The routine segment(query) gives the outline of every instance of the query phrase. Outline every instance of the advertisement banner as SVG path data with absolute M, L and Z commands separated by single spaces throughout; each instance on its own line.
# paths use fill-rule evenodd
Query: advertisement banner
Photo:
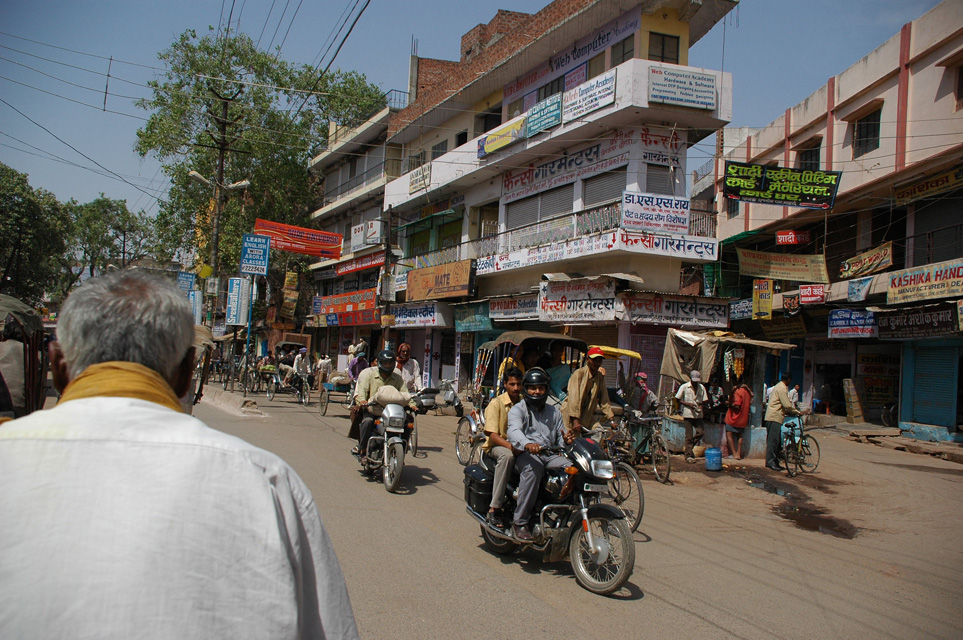
M 805 244 L 811 242 L 811 235 L 809 231 L 786 230 L 784 231 L 776 231 L 776 245 L 788 245 Z
M 638 293 L 624 293 L 619 295 L 625 314 L 624 319 L 636 324 L 668 325 L 684 327 L 717 328 L 728 328 L 728 301 L 706 298 Z
M 423 189 L 428 189 L 431 181 L 431 162 L 427 162 L 409 173 L 409 195 Z
M 688 69 L 669 66 L 649 66 L 648 81 L 648 102 L 666 104 L 715 111 L 717 102 L 716 79 L 714 75 L 696 72 Z
M 269 262 L 270 237 L 263 235 L 245 233 L 243 236 L 240 265 L 240 273 L 247 275 L 267 275 Z
M 830 283 L 824 255 L 777 254 L 737 248 L 739 263 L 739 273 L 743 275 L 771 279 L 800 281 L 805 282 Z
M 825 303 L 825 285 L 801 285 L 799 290 L 800 304 L 806 305 L 817 304 L 821 304 Z
M 944 336 L 958 333 L 960 329 L 958 314 L 958 302 L 948 302 L 898 309 L 877 311 L 876 316 L 878 327 L 878 337 L 882 339 L 902 339 Z
M 840 182 L 841 172 L 825 171 L 816 171 L 779 167 L 773 167 L 756 164 L 726 161 L 723 188 L 724 197 L 751 203 L 769 204 L 804 208 L 825 209 L 832 208 Z
M 613 321 L 621 317 L 624 311 L 620 300 L 616 298 L 614 281 L 586 281 L 554 282 L 544 281 L 540 282 L 539 301 L 539 320 L 546 322 L 592 322 Z
M 801 310 L 800 295 L 799 293 L 793 294 L 787 294 L 783 294 L 783 308 L 784 314 L 790 316 L 798 314 Z
M 794 338 L 800 338 L 806 336 L 807 330 L 802 315 L 791 316 L 775 317 L 765 320 L 760 323 L 766 338 L 773 341 L 782 341 Z
M 349 249 L 352 253 L 365 248 L 365 223 L 351 226 L 351 235 Z
M 299 296 L 298 285 L 299 273 L 294 271 L 286 271 L 283 292 L 283 300 L 279 315 L 283 318 L 293 319 Z
M 848 285 L 847 300 L 852 302 L 859 301 L 865 301 L 871 284 L 873 280 L 873 276 L 869 277 L 861 278 L 851 280 L 847 283 Z
M 564 93 L 563 100 L 562 116 L 565 123 L 573 121 L 586 114 L 592 112 L 615 102 L 616 84 L 616 69 L 612 69 Z
M 192 307 L 192 313 L 195 324 L 202 324 L 203 310 L 203 297 L 200 291 L 196 290 L 192 290 L 188 292 L 188 298 Z
M 335 314 L 367 309 L 372 309 L 376 308 L 376 290 L 372 288 L 358 291 L 323 297 L 320 309 L 317 313 L 326 314 Z
M 434 327 L 441 328 L 452 328 L 451 311 L 447 304 L 432 301 L 416 304 L 391 305 L 391 313 L 395 316 L 394 327 L 419 328 L 417 327 L 428 328 Z
M 340 234 L 289 225 L 265 220 L 258 218 L 255 223 L 255 231 L 260 235 L 271 237 L 271 247 L 280 250 L 318 257 L 335 259 L 340 258 L 343 238 Z
M 521 117 L 505 125 L 492 130 L 479 137 L 477 143 L 477 157 L 482 158 L 523 139 L 526 134 L 526 117 Z
M 473 294 L 476 269 L 475 260 L 465 260 L 436 266 L 407 271 L 407 299 L 414 301 L 468 296 Z
M 531 137 L 539 133 L 550 129 L 562 123 L 562 101 L 563 95 L 560 93 L 549 97 L 537 103 L 530 109 L 526 113 L 526 137 Z
M 248 320 L 248 313 L 251 295 L 250 281 L 245 278 L 230 278 L 228 282 L 228 289 L 225 325 L 246 325 Z
M 828 338 L 869 338 L 879 336 L 874 312 L 864 310 L 832 309 L 829 316 Z
M 766 279 L 755 279 L 753 282 L 753 318 L 759 320 L 767 320 L 772 318 L 772 306 L 773 284 L 772 280 Z
M 380 310 L 376 308 L 374 309 L 367 309 L 334 314 L 337 319 L 336 323 L 340 326 L 353 326 L 376 325 L 380 324 Z
M 751 319 L 753 314 L 753 299 L 748 298 L 735 301 L 729 302 L 729 316 L 730 320 Z
M 454 308 L 455 329 L 460 332 L 487 331 L 491 330 L 492 326 L 488 303 L 488 301 L 469 304 L 461 305 Z
M 379 251 L 374 253 L 359 257 L 339 264 L 335 266 L 335 272 L 338 276 L 354 272 L 382 266 L 384 262 L 385 255 L 383 251 Z
M 689 233 L 689 211 L 690 203 L 688 198 L 679 198 L 657 194 L 623 191 L 621 225 L 623 229 L 634 232 L 649 231 L 682 234 Z
M 494 321 L 509 321 L 537 319 L 539 314 L 538 309 L 538 295 L 528 295 L 508 298 L 493 299 L 488 301 L 490 318 Z
M 840 278 L 845 279 L 857 276 L 861 276 L 875 273 L 891 266 L 893 257 L 892 242 L 886 242 L 881 246 L 842 262 L 840 266 Z
M 917 199 L 932 196 L 963 187 L 963 164 L 948 171 L 931 178 L 929 178 L 909 187 L 896 191 L 895 198 L 901 204 Z
M 963 295 L 963 259 L 957 259 L 889 273 L 890 283 L 887 295 L 887 303 L 892 304 L 930 299 L 936 299 Z

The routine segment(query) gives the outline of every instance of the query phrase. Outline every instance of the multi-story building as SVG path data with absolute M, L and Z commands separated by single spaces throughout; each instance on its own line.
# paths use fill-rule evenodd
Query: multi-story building
M 745 137 L 692 186 L 693 200 L 714 203 L 722 247 L 716 290 L 741 301 L 730 311 L 734 330 L 797 343 L 788 361 L 769 363 L 771 382 L 777 368 L 788 367 L 803 388 L 805 400 L 843 415 L 849 410 L 851 419 L 879 419 L 883 405 L 898 398 L 903 429 L 938 437 L 953 435 L 963 420 L 963 355 L 959 300 L 963 292 L 963 33 L 963 3 L 947 0 L 926 13 L 765 127 Z M 728 177 L 731 191 L 743 183 L 737 167 L 728 176 L 726 161 L 822 172 L 841 172 L 834 204 L 826 210 L 775 205 L 723 197 Z M 774 280 L 773 320 L 752 320 L 750 299 L 755 278 Z M 779 271 L 793 260 L 800 268 L 825 263 L 826 280 Z M 757 196 L 770 188 L 757 181 L 750 191 Z M 847 397 L 844 380 L 856 382 Z
M 559 330 L 589 342 L 642 350 L 648 371 L 658 371 L 667 326 L 726 328 L 728 302 L 703 296 L 700 266 L 717 260 L 714 214 L 690 211 L 685 191 L 686 149 L 731 120 L 731 75 L 687 65 L 689 48 L 737 4 L 730 0 L 632 2 L 611 0 L 556 0 L 535 14 L 501 11 L 463 36 L 457 62 L 412 57 L 407 107 L 388 116 L 385 148 L 402 150 L 402 176 L 384 185 L 384 230 L 398 248 L 384 292 L 391 306 L 380 319 L 392 342 L 407 341 L 421 357 L 427 378 L 468 378 L 475 346 L 507 329 Z M 322 228 L 334 228 L 335 207 L 346 212 L 360 199 L 351 195 L 351 202 L 315 212 Z M 375 343 L 383 334 L 373 323 L 362 331 Z M 332 267 L 324 263 L 316 265 L 319 276 Z M 376 203 L 371 201 L 371 220 L 376 219 Z

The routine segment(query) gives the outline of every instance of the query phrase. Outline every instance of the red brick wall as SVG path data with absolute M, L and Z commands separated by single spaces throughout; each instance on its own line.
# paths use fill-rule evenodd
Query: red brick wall
M 470 55 L 462 62 L 450 62 L 444 73 L 439 75 L 439 67 L 429 63 L 427 71 L 432 77 L 423 78 L 425 58 L 420 60 L 417 80 L 418 94 L 415 100 L 404 109 L 394 114 L 389 124 L 388 134 L 389 138 L 419 117 L 448 98 L 456 91 L 466 86 L 480 75 L 488 72 L 497 64 L 510 57 L 512 53 L 536 40 L 573 15 L 603 0 L 555 0 L 534 15 L 500 10 L 488 25 L 478 25 L 462 37 L 461 57 L 468 48 L 468 43 L 485 44 L 479 39 L 483 33 L 488 37 L 483 41 L 487 43 L 496 32 L 495 28 L 507 30 L 507 34 L 487 48 L 481 48 L 476 55 Z M 436 60 L 432 63 L 446 62 Z

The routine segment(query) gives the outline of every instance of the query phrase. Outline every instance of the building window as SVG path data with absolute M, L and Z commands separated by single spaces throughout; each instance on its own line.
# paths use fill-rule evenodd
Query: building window
M 853 160 L 880 147 L 880 133 L 881 113 L 882 109 L 879 109 L 855 121 L 854 125 L 853 144 Z
M 455 139 L 455 146 L 458 147 L 468 142 L 468 134 L 467 130 L 465 130 L 456 134 Z
M 814 171 L 818 171 L 820 166 L 820 144 L 797 152 L 797 163 L 799 169 Z
M 648 58 L 651 60 L 679 64 L 680 37 L 655 33 L 649 33 L 649 53 Z
M 957 104 L 957 110 L 963 109 L 963 66 L 957 68 L 956 94 Z
M 558 93 L 562 93 L 564 89 L 564 76 L 560 76 L 538 89 L 538 93 L 537 100 L 540 101 Z
M 448 147 L 448 143 L 447 139 L 437 144 L 432 147 L 431 155 L 431 159 L 434 160 L 443 155 L 447 152 Z
M 611 65 L 613 67 L 618 65 L 627 60 L 631 59 L 634 54 L 634 34 L 613 45 L 611 49 L 612 62 Z
M 739 205 L 740 203 L 737 199 L 727 198 L 727 214 L 730 219 L 739 215 Z
M 502 121 L 502 105 L 499 104 L 477 115 L 475 119 L 475 136 L 480 135 L 489 131 L 500 125 Z
M 590 59 L 587 64 L 587 79 L 593 78 L 599 75 L 605 71 L 605 54 L 604 51 Z

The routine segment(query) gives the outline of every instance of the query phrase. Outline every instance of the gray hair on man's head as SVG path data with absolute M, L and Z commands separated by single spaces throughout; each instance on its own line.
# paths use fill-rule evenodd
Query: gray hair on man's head
M 121 361 L 142 364 L 169 380 L 193 343 L 193 319 L 190 304 L 186 296 L 172 282 L 142 270 L 123 270 L 90 279 L 66 298 L 58 320 L 57 334 L 71 378 L 79 374 L 91 365 L 111 361 Z

